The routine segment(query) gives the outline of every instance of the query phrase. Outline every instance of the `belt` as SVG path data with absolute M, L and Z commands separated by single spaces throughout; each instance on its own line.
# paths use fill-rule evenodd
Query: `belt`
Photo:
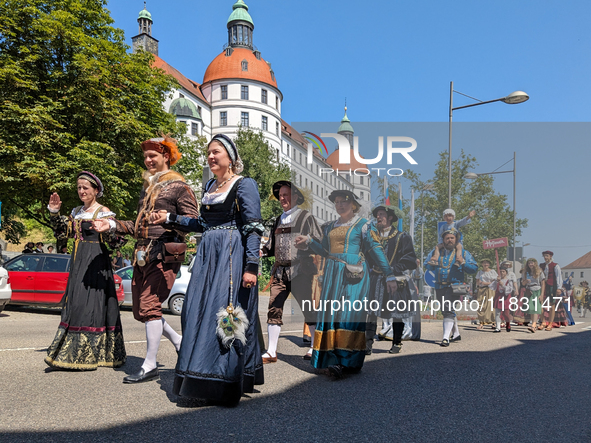
M 237 230 L 239 226 L 235 225 L 217 225 L 219 226 L 206 227 L 204 230 L 204 232 L 206 232 L 212 230 Z
M 148 246 L 151 242 L 153 243 L 160 242 L 165 243 L 184 242 L 183 240 L 175 237 L 171 237 L 165 238 L 161 237 L 159 238 L 142 238 L 137 240 L 136 245 L 137 246 L 141 247 L 142 246 Z
M 299 259 L 294 259 L 294 260 L 282 262 L 280 261 L 275 261 L 275 263 L 277 266 L 284 267 L 288 267 L 293 266 L 301 262 L 300 261 Z

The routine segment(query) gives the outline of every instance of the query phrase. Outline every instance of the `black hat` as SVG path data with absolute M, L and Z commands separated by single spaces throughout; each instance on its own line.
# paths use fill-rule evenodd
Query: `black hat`
M 378 206 L 373 209 L 372 213 L 375 218 L 377 218 L 377 212 L 380 210 L 384 210 L 389 215 L 390 215 L 394 216 L 395 220 L 393 221 L 398 221 L 399 219 L 403 219 L 404 215 L 404 212 L 399 208 L 395 206 L 391 205 L 387 205 L 383 204 Z
M 337 196 L 345 197 L 346 200 L 353 201 L 358 207 L 362 207 L 358 200 L 359 198 L 352 192 L 348 190 L 335 190 L 333 191 L 332 191 L 328 198 L 333 203 L 334 203 Z
M 304 203 L 305 199 L 302 193 L 292 182 L 284 180 L 280 180 L 273 184 L 272 192 L 276 199 L 279 200 L 279 192 L 282 186 L 286 186 L 290 187 L 293 195 L 294 193 L 297 197 L 297 201 L 294 203 L 297 205 Z

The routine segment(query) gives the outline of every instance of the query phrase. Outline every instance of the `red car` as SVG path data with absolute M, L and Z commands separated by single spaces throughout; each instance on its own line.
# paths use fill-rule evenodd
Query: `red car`
M 66 254 L 40 254 L 23 254 L 12 259 L 3 266 L 9 274 L 12 290 L 12 296 L 10 304 L 52 306 L 60 303 L 64 294 L 68 280 L 71 257 Z M 117 297 L 119 304 L 124 302 L 124 293 L 121 276 L 114 275 Z

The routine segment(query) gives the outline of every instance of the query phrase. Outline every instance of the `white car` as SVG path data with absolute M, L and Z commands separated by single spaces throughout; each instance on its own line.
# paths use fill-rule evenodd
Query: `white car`
M 4 268 L 0 266 L 0 311 L 2 311 L 5 306 L 9 303 L 11 299 L 12 293 L 8 271 Z
M 188 271 L 190 267 L 182 265 L 178 273 L 169 296 L 167 300 L 161 304 L 163 309 L 169 309 L 174 315 L 181 315 L 186 291 L 191 275 Z M 125 296 L 122 306 L 132 306 L 132 297 L 131 286 L 133 275 L 133 266 L 127 266 L 115 272 L 115 274 L 122 278 L 122 283 Z

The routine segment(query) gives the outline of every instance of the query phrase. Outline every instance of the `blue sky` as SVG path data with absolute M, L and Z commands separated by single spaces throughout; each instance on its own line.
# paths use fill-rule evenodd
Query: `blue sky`
M 245 0 L 255 24 L 254 42 L 266 60 L 271 62 L 284 97 L 282 117 L 289 122 L 337 122 L 342 118 L 345 96 L 353 126 L 358 122 L 447 122 L 450 81 L 454 80 L 454 89 L 483 100 L 498 98 L 518 89 L 530 94 L 530 101 L 519 105 L 496 103 L 454 112 L 454 122 L 591 122 L 591 85 L 589 80 L 591 47 L 590 4 L 582 1 L 496 1 L 492 2 L 456 1 L 375 1 L 364 3 L 349 1 L 300 1 L 296 2 Z M 559 133 L 518 146 L 503 145 L 491 149 L 491 143 L 464 142 L 459 135 L 454 147 L 456 154 L 462 148 L 479 159 L 482 172 L 494 170 L 517 152 L 518 216 L 529 218 L 529 226 L 520 240 L 536 246 L 527 247 L 527 254 L 539 256 L 545 245 L 554 248 L 556 261 L 565 265 L 591 250 L 591 235 L 587 227 L 591 212 L 587 180 L 590 163 L 588 129 L 563 136 Z M 226 23 L 234 1 L 149 0 L 147 6 L 154 20 L 153 36 L 159 40 L 160 56 L 193 80 L 201 82 L 207 65 L 220 53 L 227 38 Z M 117 27 L 124 29 L 128 44 L 138 32 L 137 16 L 143 5 L 143 1 L 117 0 L 108 4 Z M 417 171 L 429 178 L 439 151 L 447 149 L 447 136 L 421 155 Z M 512 195 L 512 180 L 508 174 L 495 179 L 495 187 L 500 192 Z M 472 102 L 468 99 L 455 94 L 454 107 Z

